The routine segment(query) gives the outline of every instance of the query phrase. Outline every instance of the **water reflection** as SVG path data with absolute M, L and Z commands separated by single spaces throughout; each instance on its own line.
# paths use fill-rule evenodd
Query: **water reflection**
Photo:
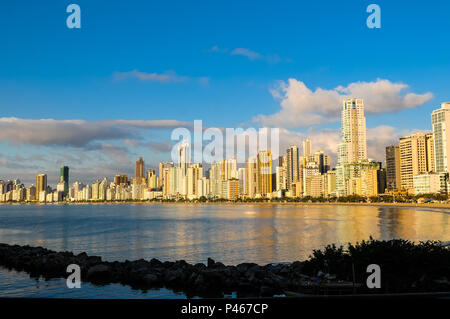
M 343 205 L 339 206 L 329 205 L 187 205 L 167 204 L 163 205 L 82 205 L 26 206 L 6 205 L 0 206 L 0 242 L 43 246 L 56 250 L 67 250 L 100 255 L 107 260 L 118 260 L 146 258 L 158 258 L 164 260 L 184 259 L 190 262 L 206 262 L 208 256 L 228 264 L 235 264 L 247 261 L 263 264 L 267 263 L 300 260 L 307 258 L 313 250 L 330 243 L 343 244 L 359 241 L 372 237 L 381 239 L 402 238 L 414 241 L 427 240 L 450 240 L 450 215 L 448 210 L 434 209 Z

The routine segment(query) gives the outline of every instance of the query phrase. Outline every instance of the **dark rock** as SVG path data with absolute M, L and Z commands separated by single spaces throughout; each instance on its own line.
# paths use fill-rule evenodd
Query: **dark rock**
M 243 263 L 236 266 L 236 268 L 237 268 L 239 272 L 244 273 L 250 268 L 255 267 L 253 266 L 258 266 L 257 264 L 253 263 Z
M 201 263 L 198 263 L 194 265 L 194 268 L 197 270 L 205 270 L 207 268 L 205 264 Z
M 87 275 L 88 280 L 90 280 L 94 282 L 103 282 L 108 281 L 111 277 L 111 271 L 109 266 L 102 264 L 98 264 L 100 265 L 96 265 L 89 268 Z
M 209 268 L 214 267 L 215 262 L 212 258 L 208 258 L 207 261 L 207 267 Z
M 147 284 L 151 286 L 154 285 L 159 282 L 159 279 L 157 275 L 151 273 L 144 276 L 143 281 Z
M 149 263 L 150 263 L 150 266 L 153 267 L 160 267 L 162 264 L 162 262 L 157 259 L 153 258 L 152 258 Z

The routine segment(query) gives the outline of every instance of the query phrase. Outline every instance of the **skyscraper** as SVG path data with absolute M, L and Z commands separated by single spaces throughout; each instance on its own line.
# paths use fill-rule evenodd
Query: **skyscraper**
M 44 199 L 45 197 L 45 193 L 47 189 L 47 175 L 45 174 L 40 174 L 36 176 L 36 199 L 39 200 L 40 200 L 41 197 L 42 199 L 41 192 L 44 192 Z
M 155 188 L 159 187 L 158 182 L 158 178 L 157 178 L 155 170 L 151 169 L 150 169 L 148 170 L 147 171 L 147 187 L 151 188 Z
M 65 196 L 68 192 L 69 188 L 69 167 L 67 166 L 62 166 L 60 169 L 60 182 L 63 183 L 64 183 L 64 194 Z
M 306 157 L 310 156 L 312 153 L 312 147 L 311 140 L 309 139 L 305 139 L 307 140 L 303 141 L 303 156 Z
M 435 171 L 439 173 L 443 172 L 447 173 L 449 172 L 450 148 L 450 101 L 445 103 L 441 103 L 441 108 L 433 111 L 431 115 L 434 139 Z
M 401 185 L 400 159 L 400 151 L 398 145 L 391 145 L 386 147 L 386 182 L 388 191 L 391 191 L 400 189 Z
M 259 193 L 258 184 L 258 177 L 259 179 L 258 171 L 257 167 L 258 169 L 257 159 L 253 157 L 251 157 L 247 159 L 247 185 L 248 195 L 250 198 L 254 198 L 257 193 Z
M 347 195 L 346 179 L 344 170 L 347 163 L 357 163 L 367 159 L 366 125 L 366 120 L 364 114 L 364 104 L 363 99 L 353 98 L 348 98 L 343 101 L 343 106 L 341 116 L 341 136 L 342 140 L 338 147 L 338 158 L 336 180 L 336 192 L 338 196 L 343 196 Z
M 430 153 L 434 149 L 430 146 L 433 141 L 433 133 L 428 133 L 418 132 L 408 136 L 400 138 L 399 146 L 400 154 L 401 188 L 408 191 L 413 192 L 414 188 L 413 181 L 414 176 L 433 171 L 434 163 L 434 154 Z
M 182 175 L 186 177 L 188 166 L 189 168 L 191 158 L 190 157 L 190 147 L 189 143 L 185 142 L 183 142 L 179 144 L 178 149 L 178 166 L 181 167 Z
M 299 164 L 298 147 L 296 146 L 290 146 L 288 150 L 287 149 L 286 159 L 287 173 L 286 171 L 287 181 L 287 189 L 290 190 L 292 184 L 299 181 Z
M 137 184 L 141 184 L 145 183 L 145 168 L 144 159 L 143 161 L 142 157 L 139 157 L 135 164 L 135 183 Z
M 257 160 L 258 174 L 258 188 L 259 192 L 263 197 L 268 195 L 268 194 L 272 193 L 272 185 L 271 152 L 267 150 L 258 152 Z
M 164 185 L 164 170 L 174 166 L 173 162 L 160 162 L 159 165 L 159 180 L 160 186 Z

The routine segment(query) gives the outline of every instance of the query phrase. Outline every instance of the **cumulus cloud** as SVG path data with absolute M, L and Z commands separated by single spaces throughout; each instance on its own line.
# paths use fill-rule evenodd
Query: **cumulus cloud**
M 337 149 L 341 139 L 339 129 L 310 130 L 306 132 L 297 132 L 286 129 L 280 129 L 280 153 L 284 154 L 287 148 L 291 145 L 298 145 L 302 153 L 302 142 L 308 138 L 312 140 L 313 151 L 322 150 L 328 155 L 330 155 L 332 162 L 332 166 L 336 165 L 337 157 Z M 385 161 L 385 147 L 391 144 L 398 144 L 399 138 L 411 134 L 413 130 L 400 130 L 391 126 L 379 126 L 367 129 L 367 138 L 368 158 L 383 162 Z
M 349 97 L 364 98 L 365 110 L 366 115 L 390 112 L 394 112 L 399 110 L 418 107 L 430 100 L 434 95 L 430 92 L 420 94 L 408 92 L 409 86 L 403 83 L 394 83 L 388 80 L 378 79 L 373 82 L 354 82 L 345 87 L 339 86 L 330 90 L 319 88 L 312 90 L 301 81 L 291 78 L 286 82 L 280 81 L 275 89 L 271 90 L 272 97 L 280 101 L 281 108 L 277 113 L 269 115 L 259 115 L 252 120 L 260 123 L 265 126 L 297 127 L 301 127 L 339 121 L 342 104 L 342 100 Z
M 0 118 L 0 142 L 9 142 L 14 144 L 51 145 L 82 147 L 89 147 L 92 142 L 99 141 L 129 139 L 135 138 L 141 130 L 169 129 L 179 127 L 190 127 L 193 123 L 173 120 L 152 120 L 148 121 L 140 120 L 122 120 L 100 121 L 43 119 L 36 120 L 32 119 L 23 119 L 11 117 L 9 118 Z

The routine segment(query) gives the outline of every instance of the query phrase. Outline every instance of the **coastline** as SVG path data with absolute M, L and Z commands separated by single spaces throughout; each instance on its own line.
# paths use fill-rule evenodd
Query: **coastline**
M 450 209 L 450 203 L 404 203 L 374 202 L 370 203 L 360 202 L 296 202 L 292 201 L 260 202 L 234 202 L 220 201 L 198 202 L 183 202 L 161 201 L 101 201 L 79 202 L 53 202 L 49 203 L 31 202 L 1 202 L 0 206 L 17 205 L 34 205 L 38 206 L 57 205 L 132 205 L 136 204 L 143 205 L 203 205 L 232 206 L 236 205 L 241 206 L 276 206 L 280 205 L 301 206 L 353 206 L 376 207 L 416 208 Z
M 184 293 L 189 297 L 216 297 L 223 298 L 225 294 L 237 293 L 237 297 L 254 297 L 336 295 L 348 294 L 357 295 L 369 293 L 381 294 L 450 292 L 450 281 L 445 277 L 448 267 L 450 250 L 439 242 L 430 242 L 415 244 L 401 239 L 385 241 L 369 239 L 344 251 L 329 245 L 306 260 L 289 263 L 272 263 L 265 265 L 247 262 L 235 265 L 225 265 L 208 257 L 207 263 L 191 264 L 183 260 L 171 261 L 161 261 L 154 258 L 110 262 L 102 260 L 100 256 L 89 256 L 85 251 L 76 255 L 69 251 L 56 252 L 47 248 L 4 244 L 0 242 L 0 267 L 26 272 L 33 278 L 65 278 L 72 273 L 74 264 L 79 267 L 81 281 L 100 285 L 118 283 L 142 290 L 164 288 Z M 382 289 L 375 291 L 366 286 L 366 269 L 374 257 L 384 270 Z M 393 253 L 399 257 L 392 259 Z M 73 268 L 67 271 L 69 265 Z

